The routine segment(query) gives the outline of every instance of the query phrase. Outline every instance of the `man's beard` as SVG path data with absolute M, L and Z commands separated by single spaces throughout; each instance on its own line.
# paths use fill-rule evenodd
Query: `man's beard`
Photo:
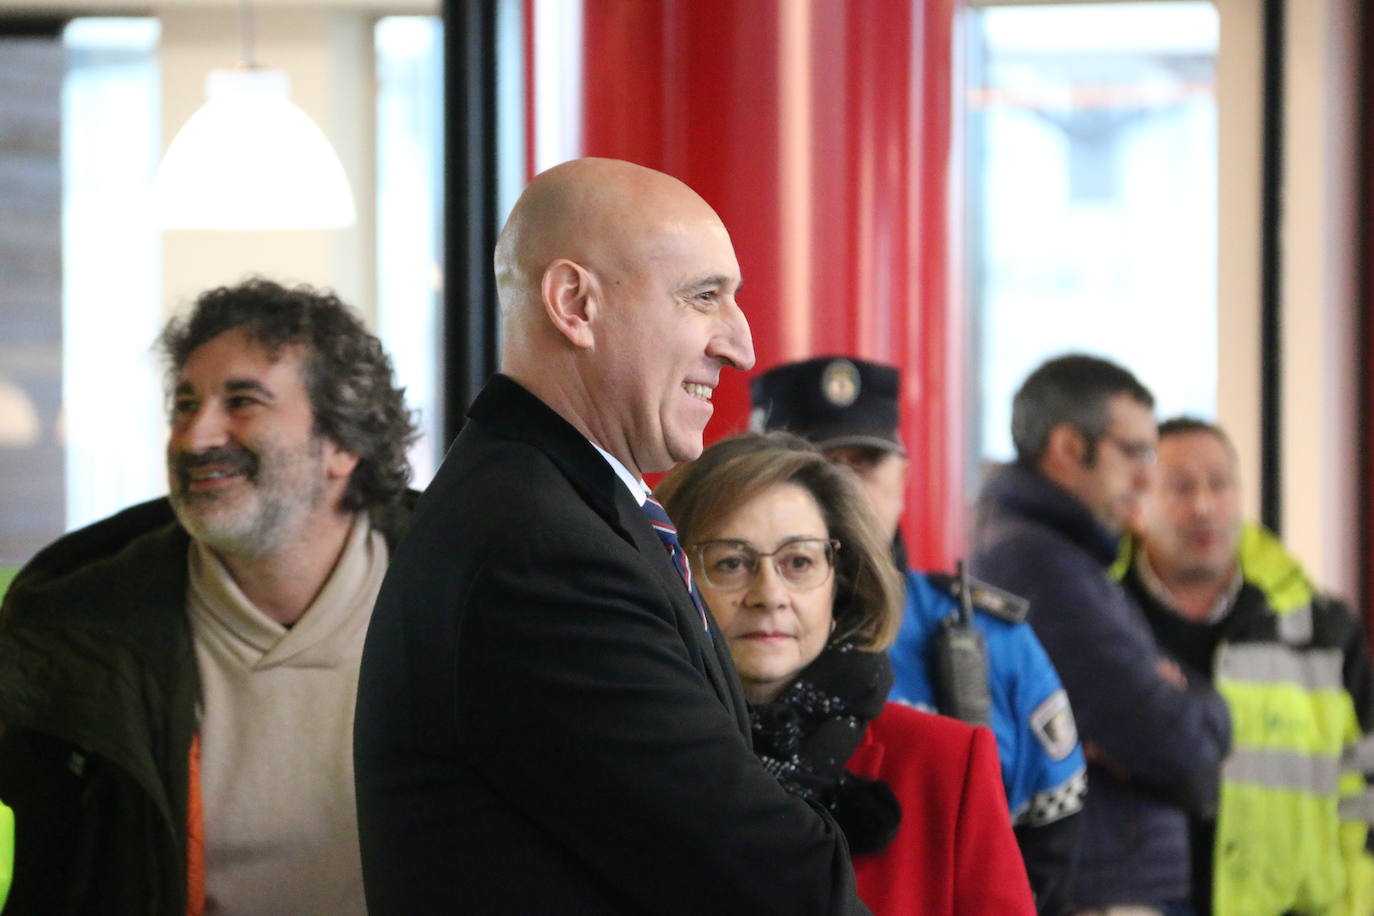
M 1187 549 L 1186 545 L 1179 550 L 1181 554 L 1175 572 L 1175 578 L 1180 584 L 1191 585 L 1202 585 L 1227 581 L 1234 575 L 1237 565 L 1238 537 L 1228 538 L 1221 535 L 1225 549 L 1216 550 L 1216 557 L 1198 557 Z
M 292 533 L 297 519 L 318 505 L 326 483 L 318 461 L 323 449 L 323 440 L 312 436 L 307 448 L 301 451 L 290 451 L 268 446 L 256 452 L 240 445 L 219 446 L 199 453 L 169 454 L 170 499 L 177 516 L 190 535 L 220 553 L 247 556 L 265 556 L 277 551 Z M 219 465 L 234 473 L 242 473 L 243 489 L 231 494 L 217 492 L 199 493 L 189 492 L 190 470 L 204 465 Z

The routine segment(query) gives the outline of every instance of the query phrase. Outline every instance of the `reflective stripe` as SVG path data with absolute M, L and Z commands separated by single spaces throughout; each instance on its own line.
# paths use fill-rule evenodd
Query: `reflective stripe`
M 1333 797 L 1337 794 L 1340 774 L 1340 764 L 1338 760 L 1307 755 L 1293 751 L 1250 749 L 1235 749 L 1223 764 L 1223 780 L 1247 783 L 1272 788 L 1299 791 L 1325 797 Z
M 1277 618 L 1278 635 L 1282 641 L 1291 645 L 1305 645 L 1311 642 L 1314 630 L 1313 615 L 1310 600 L 1299 607 L 1286 613 L 1280 613 Z
M 1348 769 L 1356 769 L 1362 772 L 1374 772 L 1374 734 L 1364 736 L 1352 750 L 1348 753 L 1343 762 Z
M 4 909 L 12 881 L 14 858 L 14 815 L 12 810 L 0 801 L 0 912 Z
M 1296 651 L 1286 646 L 1269 643 L 1227 644 L 1218 669 L 1218 676 L 1235 680 L 1266 684 L 1279 683 L 1297 684 L 1310 691 L 1325 690 L 1343 690 L 1341 649 L 1314 649 Z
M 1369 790 L 1358 795 L 1342 798 L 1338 804 L 1338 814 L 1342 820 L 1351 821 L 1359 821 L 1374 824 L 1374 790 Z

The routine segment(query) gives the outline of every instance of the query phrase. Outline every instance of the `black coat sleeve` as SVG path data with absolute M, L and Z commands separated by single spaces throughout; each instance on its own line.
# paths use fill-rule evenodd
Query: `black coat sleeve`
M 974 572 L 1032 601 L 1031 623 L 1052 660 L 1071 699 L 1080 736 L 1136 780 L 1168 788 L 1175 799 L 1193 799 L 1191 807 L 1205 809 L 1214 805 L 1219 766 L 1231 744 L 1230 716 L 1224 700 L 1207 683 L 1196 683 L 1183 690 L 1166 680 L 1156 668 L 1161 652 L 1140 611 L 1105 571 L 1088 572 L 1040 545 L 1022 545 L 1024 549 L 999 551 L 982 556 Z
M 1082 836 L 1083 814 L 1079 811 L 1044 825 L 1015 827 L 1015 835 L 1025 861 L 1038 913 L 1042 916 L 1065 916 L 1074 911 L 1071 902 L 1074 874 Z

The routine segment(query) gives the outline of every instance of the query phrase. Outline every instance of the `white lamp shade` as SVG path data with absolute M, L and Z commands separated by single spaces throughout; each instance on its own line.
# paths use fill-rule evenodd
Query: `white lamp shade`
M 246 230 L 277 229 L 325 229 L 349 226 L 357 220 L 354 200 L 338 156 L 319 127 L 289 99 L 289 78 L 283 70 L 253 68 L 236 70 L 212 70 L 207 77 L 207 103 L 195 112 L 173 139 L 154 179 L 152 194 L 156 217 L 163 228 Z

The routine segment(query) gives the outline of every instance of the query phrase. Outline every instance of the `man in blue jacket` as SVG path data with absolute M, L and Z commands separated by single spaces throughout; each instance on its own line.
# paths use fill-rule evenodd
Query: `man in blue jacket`
M 1005 791 L 1040 913 L 1064 913 L 1081 824 L 1080 811 L 1086 786 L 1084 764 L 1067 698 L 1052 665 L 1025 619 L 1026 601 L 980 582 L 969 583 L 972 623 L 963 620 L 960 579 L 949 575 L 910 571 L 897 528 L 905 503 L 907 457 L 898 432 L 899 371 L 894 367 L 850 358 L 824 357 L 775 367 L 754 380 L 751 389 L 758 428 L 785 429 L 815 442 L 832 460 L 855 469 L 894 545 L 893 556 L 906 578 L 906 607 L 901 630 L 890 652 L 895 681 L 891 699 L 992 727 L 996 735 Z M 944 664 L 951 639 L 976 648 L 972 678 L 958 677 Z
M 1029 376 L 1015 396 L 1011 428 L 1018 458 L 989 478 L 979 499 L 974 535 L 973 572 L 1030 600 L 1029 619 L 1066 686 L 1089 761 L 1085 832 L 1073 895 L 1074 908 L 1092 910 L 1131 905 L 1162 913 L 1186 912 L 1189 893 L 1188 813 L 1215 809 L 1219 764 L 1229 748 L 1231 728 L 1225 702 L 1206 682 L 1189 678 L 1163 655 L 1140 609 L 1109 574 L 1123 529 L 1148 483 L 1157 441 L 1152 396 L 1127 370 L 1094 356 L 1070 355 L 1048 361 Z

